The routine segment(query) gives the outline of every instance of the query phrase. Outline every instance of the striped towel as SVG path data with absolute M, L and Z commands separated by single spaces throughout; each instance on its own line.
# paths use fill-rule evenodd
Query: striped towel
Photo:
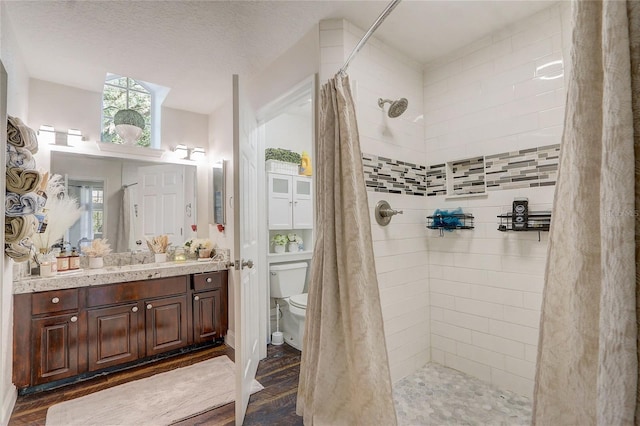
M 27 126 L 17 117 L 8 116 L 7 131 L 7 142 L 13 146 L 25 148 L 34 154 L 38 152 L 38 142 L 36 132 Z
M 29 260 L 31 253 L 33 244 L 29 237 L 27 237 L 22 239 L 18 242 L 5 245 L 5 254 L 10 257 L 16 262 L 23 262 Z
M 6 192 L 5 203 L 5 215 L 10 217 L 23 216 L 36 213 L 44 208 L 47 200 L 34 192 L 30 192 L 22 195 L 11 192 Z
M 39 221 L 35 215 L 28 215 L 24 216 L 10 217 L 5 216 L 5 242 L 10 244 L 19 242 L 25 238 L 30 237 L 35 233 L 39 225 Z
M 36 162 L 31 153 L 28 149 L 7 144 L 6 147 L 7 156 L 6 157 L 6 165 L 9 167 L 16 167 L 26 169 L 36 169 Z

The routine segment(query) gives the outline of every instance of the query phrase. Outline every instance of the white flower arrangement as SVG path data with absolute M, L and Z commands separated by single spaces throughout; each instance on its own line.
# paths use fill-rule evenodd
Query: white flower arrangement
M 209 249 L 209 250 L 213 248 L 213 244 L 212 241 L 206 238 L 198 238 L 194 239 L 187 240 L 184 244 L 184 246 L 187 247 L 190 253 L 197 254 L 200 250 L 204 249 L 205 250 Z
M 291 243 L 303 244 L 303 239 L 296 234 L 294 233 L 289 233 L 287 236 L 288 242 Z
M 95 239 L 91 242 L 91 246 L 83 249 L 82 252 L 86 255 L 90 257 L 102 257 L 108 254 L 112 251 L 109 244 L 107 239 L 103 239 L 97 238 L 99 239 Z

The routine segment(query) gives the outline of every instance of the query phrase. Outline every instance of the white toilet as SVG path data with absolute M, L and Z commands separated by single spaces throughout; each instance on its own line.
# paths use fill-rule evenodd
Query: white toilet
M 270 267 L 270 296 L 275 299 L 280 306 L 282 312 L 281 327 L 285 342 L 298 350 L 302 350 L 302 341 L 304 333 L 304 323 L 306 314 L 307 300 L 307 293 L 303 293 L 306 279 L 306 272 L 308 265 L 304 262 L 281 264 L 272 264 Z

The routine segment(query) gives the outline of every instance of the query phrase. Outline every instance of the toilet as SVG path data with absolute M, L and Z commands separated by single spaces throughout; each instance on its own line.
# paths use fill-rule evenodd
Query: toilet
M 283 334 L 285 342 L 298 350 L 302 350 L 302 341 L 304 334 L 304 323 L 306 314 L 307 300 L 307 293 L 303 293 L 306 279 L 306 273 L 308 265 L 305 261 L 296 263 L 280 264 L 272 264 L 270 267 L 270 295 L 280 305 L 280 309 L 282 313 L 280 330 Z

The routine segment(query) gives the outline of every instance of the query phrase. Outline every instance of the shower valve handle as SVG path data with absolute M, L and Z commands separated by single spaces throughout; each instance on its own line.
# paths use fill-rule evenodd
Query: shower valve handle
M 399 214 L 403 214 L 403 211 L 401 210 L 396 210 L 389 208 L 382 208 L 384 209 L 380 209 L 380 215 L 384 217 L 390 217 Z

